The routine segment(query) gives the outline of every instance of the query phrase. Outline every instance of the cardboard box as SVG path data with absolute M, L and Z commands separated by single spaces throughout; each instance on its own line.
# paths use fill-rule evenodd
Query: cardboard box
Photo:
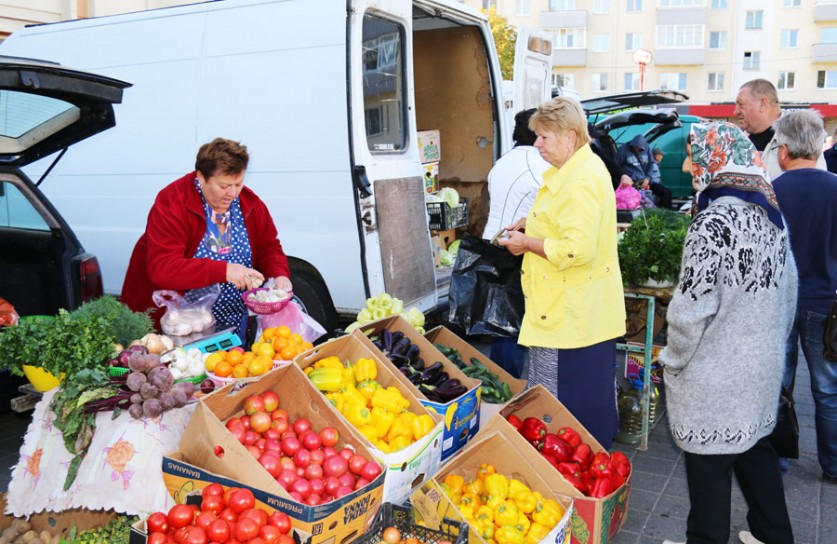
M 627 297 L 625 298 L 626 318 L 626 332 L 625 337 L 627 341 L 634 342 L 645 343 L 646 338 L 648 311 L 648 302 L 646 299 Z M 668 302 L 658 299 L 655 300 L 654 315 L 654 319 L 652 331 L 652 341 L 657 337 L 666 325 L 666 315 L 668 306 Z
M 479 399 L 477 393 L 481 382 L 468 377 L 460 370 L 401 316 L 393 316 L 359 327 L 352 334 L 358 337 L 387 364 L 394 376 L 415 394 L 423 405 L 443 417 L 444 425 L 441 458 L 443 462 L 465 445 L 479 431 Z M 419 348 L 419 354 L 427 366 L 442 361 L 444 371 L 452 378 L 459 379 L 467 388 L 467 392 L 458 398 L 446 403 L 431 401 L 424 395 L 374 346 L 367 336 L 380 334 L 384 329 L 403 332 L 410 341 Z
M 440 244 L 443 249 L 447 249 L 456 239 L 456 229 L 446 229 L 448 230 L 434 231 L 433 230 L 434 236 L 438 236 L 440 240 Z
M 434 259 L 434 266 L 438 268 L 441 264 L 441 251 L 443 248 L 441 238 L 439 235 L 433 235 L 431 238 L 431 243 Z
M 370 484 L 338 500 L 315 506 L 306 505 L 295 501 L 226 428 L 224 422 L 243 413 L 243 400 L 251 395 L 271 390 L 279 394 L 281 407 L 287 410 L 292 420 L 307 417 L 315 430 L 330 426 L 336 428 L 340 437 L 337 448 L 348 446 L 369 459 L 374 459 L 374 454 L 355 435 L 344 420 L 335 416 L 332 406 L 313 386 L 297 365 L 289 364 L 263 375 L 259 380 L 241 384 L 231 384 L 200 400 L 179 444 L 179 450 L 163 457 L 164 482 L 175 500 L 185 500 L 185 495 L 214 482 L 227 486 L 247 487 L 253 491 L 259 506 L 270 512 L 277 510 L 287 513 L 292 519 L 295 528 L 311 534 L 313 544 L 345 540 L 362 533 L 382 502 L 384 471 Z
M 438 163 L 441 159 L 441 155 L 440 134 L 439 130 L 430 130 L 428 131 L 418 131 L 417 136 L 420 162 L 424 164 L 434 162 Z
M 524 441 L 525 448 L 521 448 L 518 443 L 507 439 L 517 432 L 509 426 L 510 431 L 502 429 L 488 433 L 481 432 L 479 436 L 471 442 L 454 458 L 449 462 L 429 481 L 416 490 L 411 497 L 411 503 L 419 514 L 425 525 L 432 528 L 438 527 L 440 520 L 446 517 L 459 521 L 466 520 L 443 491 L 440 485 L 448 474 L 460 475 L 467 481 L 474 479 L 481 464 L 488 463 L 493 464 L 498 473 L 510 478 L 514 478 L 528 486 L 533 491 L 539 491 L 544 497 L 556 499 L 566 511 L 562 518 L 542 542 L 552 544 L 564 544 L 570 541 L 570 522 L 573 509 L 573 498 L 557 493 L 528 460 L 541 456 Z M 487 542 L 469 525 L 469 540 L 470 544 Z
M 406 386 L 396 378 L 393 372 L 380 355 L 363 343 L 357 336 L 346 335 L 321 344 L 296 358 L 295 363 L 303 369 L 328 356 L 336 356 L 342 361 L 354 362 L 363 357 L 370 358 L 376 361 L 378 369 L 377 381 L 384 387 L 395 386 L 410 403 L 410 411 L 419 415 L 428 414 L 435 420 L 436 426 L 425 436 L 404 449 L 390 453 L 382 452 L 345 419 L 330 403 L 326 401 L 333 413 L 333 417 L 341 419 L 345 424 L 384 467 L 383 501 L 399 504 L 404 502 L 408 499 L 413 488 L 418 485 L 437 471 L 441 463 L 442 445 L 442 417 L 435 412 L 424 407 L 413 389 Z
M 508 384 L 513 397 L 525 389 L 527 384 L 526 380 L 515 378 L 501 367 L 449 329 L 443 326 L 438 326 L 429 331 L 424 335 L 430 342 L 439 344 L 457 350 L 464 361 L 468 363 L 471 358 L 476 358 L 492 372 L 498 375 L 499 379 Z M 506 403 L 498 404 L 485 403 L 480 397 L 480 421 L 486 421 L 498 411 Z
M 545 459 L 535 452 L 534 448 L 525 441 L 504 418 L 513 413 L 522 419 L 530 416 L 539 418 L 546 423 L 549 432 L 555 432 L 565 426 L 571 427 L 579 433 L 585 443 L 589 444 L 594 453 L 607 451 L 595 439 L 561 403 L 540 384 L 525 391 L 504 406 L 490 421 L 486 422 L 484 432 L 505 431 L 518 436 L 509 436 L 510 440 L 516 443 L 525 443 L 535 455 L 529 458 L 530 462 L 554 491 L 573 497 L 574 509 L 572 527 L 572 544 L 610 544 L 627 519 L 627 511 L 630 488 L 630 479 L 618 489 L 609 495 L 598 499 L 585 496 L 576 489 Z
M 429 194 L 437 192 L 440 188 L 439 175 L 439 162 L 423 163 L 423 172 L 425 192 Z
M 39 532 L 47 529 L 52 535 L 60 534 L 67 538 L 72 528 L 76 526 L 77 532 L 106 525 L 117 517 L 117 513 L 111 510 L 105 511 L 94 511 L 77 508 L 58 512 L 50 512 L 46 511 L 31 515 L 28 520 L 32 528 Z M 6 496 L 3 492 L 0 496 L 0 531 L 7 529 L 11 526 L 15 518 L 10 515 L 2 514 L 6 507 Z

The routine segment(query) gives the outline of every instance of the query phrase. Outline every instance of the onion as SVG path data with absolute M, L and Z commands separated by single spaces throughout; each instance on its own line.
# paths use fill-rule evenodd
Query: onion
M 141 343 L 147 348 L 150 353 L 159 354 L 166 350 L 165 344 L 161 341 L 160 336 L 154 333 L 147 334 L 141 339 Z

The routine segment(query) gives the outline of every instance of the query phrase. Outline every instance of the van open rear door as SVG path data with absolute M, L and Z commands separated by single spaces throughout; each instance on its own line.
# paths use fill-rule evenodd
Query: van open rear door
M 550 34 L 542 30 L 524 26 L 519 29 L 516 43 L 514 71 L 515 103 L 515 113 L 522 110 L 536 107 L 540 104 L 551 99 L 552 51 L 552 40 Z
M 424 310 L 432 308 L 437 302 L 434 262 L 430 242 L 424 198 L 424 183 L 416 145 L 411 134 L 415 134 L 415 119 L 412 89 L 412 59 L 407 55 L 412 49 L 412 3 L 408 0 L 357 0 L 348 14 L 350 95 L 349 100 L 351 147 L 367 282 L 370 296 L 384 291 Z

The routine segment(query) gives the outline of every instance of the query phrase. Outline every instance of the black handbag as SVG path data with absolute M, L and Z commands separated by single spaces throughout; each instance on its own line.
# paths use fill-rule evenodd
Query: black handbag
M 794 401 L 790 393 L 783 387 L 780 395 L 776 426 L 769 436 L 769 441 L 780 457 L 795 459 L 799 459 L 799 427 L 794 405 Z
M 824 328 L 824 336 L 823 340 L 824 346 L 824 359 L 831 361 L 837 361 L 837 298 L 835 298 L 835 302 L 833 303 L 827 316 Z

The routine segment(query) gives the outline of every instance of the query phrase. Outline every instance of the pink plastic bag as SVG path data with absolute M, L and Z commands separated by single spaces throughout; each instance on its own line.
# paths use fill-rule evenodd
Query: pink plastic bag
M 300 334 L 305 341 L 312 342 L 321 336 L 327 331 L 315 320 L 303 311 L 298 303 L 292 299 L 283 309 L 276 313 L 257 316 L 258 330 L 257 335 L 261 335 L 263 329 L 284 325 L 289 327 L 292 331 Z
M 641 193 L 636 189 L 629 186 L 621 185 L 615 190 L 616 204 L 617 210 L 635 210 L 640 206 L 642 199 Z

